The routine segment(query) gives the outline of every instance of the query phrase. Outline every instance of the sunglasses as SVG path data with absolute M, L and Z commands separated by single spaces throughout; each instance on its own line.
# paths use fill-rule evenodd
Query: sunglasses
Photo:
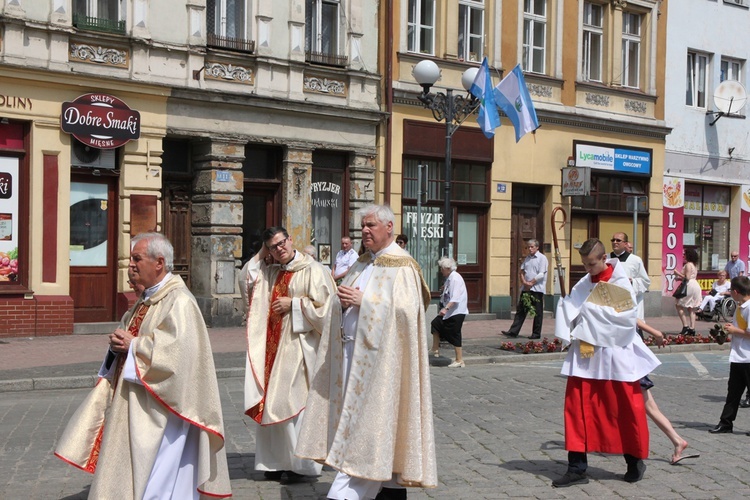
M 613 243 L 616 242 L 623 242 L 623 240 L 621 239 L 612 238 L 610 241 Z

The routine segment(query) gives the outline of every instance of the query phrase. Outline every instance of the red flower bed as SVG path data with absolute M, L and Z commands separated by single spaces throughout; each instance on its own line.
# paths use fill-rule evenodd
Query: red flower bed
M 551 340 L 545 337 L 541 341 L 513 342 L 509 341 L 501 343 L 500 349 L 511 352 L 526 354 L 532 353 L 559 352 L 563 349 L 561 339 L 555 338 Z M 693 336 L 679 335 L 666 335 L 664 345 L 699 344 L 716 343 L 712 337 L 707 335 L 697 335 Z M 645 341 L 646 346 L 651 346 L 656 345 L 653 338 L 649 336 Z

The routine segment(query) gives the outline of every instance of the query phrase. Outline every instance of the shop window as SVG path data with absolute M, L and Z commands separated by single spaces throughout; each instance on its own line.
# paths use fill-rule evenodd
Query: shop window
M 451 177 L 451 202 L 485 202 L 489 201 L 488 180 L 489 166 L 482 164 L 477 164 L 458 161 L 453 161 Z M 419 194 L 418 177 L 419 164 L 428 166 L 423 171 L 426 195 L 423 199 L 427 202 L 442 202 L 444 198 L 444 180 L 445 162 L 431 160 L 405 159 L 403 177 L 403 198 L 416 201 Z
M 306 61 L 316 63 L 337 66 L 346 66 L 347 58 L 339 53 L 340 11 L 340 0 L 306 0 Z
M 595 210 L 609 212 L 628 212 L 628 197 L 636 195 L 647 195 L 647 181 L 638 179 L 629 179 L 621 177 L 596 175 L 592 173 L 591 180 L 591 191 L 589 196 L 572 196 L 572 208 Z M 639 203 L 638 208 L 639 213 L 648 214 L 648 203 Z
M 715 271 L 724 268 L 729 257 L 730 221 L 730 187 L 712 186 L 686 183 L 685 188 L 684 227 L 683 244 L 684 248 L 693 248 L 699 253 L 699 271 Z
M 411 52 L 430 55 L 434 55 L 435 25 L 435 0 L 409 0 L 408 7 L 407 40 L 408 46 L 407 50 Z
M 108 32 L 113 33 L 124 34 L 126 29 L 126 25 L 124 17 L 124 9 L 121 9 L 120 0 L 73 0 L 73 26 L 83 30 Z
M 29 251 L 28 243 L 29 221 L 29 167 L 24 154 L 17 152 L 28 149 L 25 126 L 17 123 L 0 123 L 0 294 L 9 293 L 28 293 Z M 1 150 L 7 149 L 14 151 L 5 153 Z
M 484 28 L 484 0 L 460 0 L 459 7 L 459 20 L 458 53 L 459 59 L 474 62 L 480 62 L 483 58 Z
M 315 246 L 319 260 L 325 265 L 332 265 L 336 254 L 340 249 L 340 241 L 343 236 L 348 236 L 348 198 L 344 195 L 348 192 L 347 185 L 347 154 L 323 151 L 314 151 L 313 156 L 313 165 L 311 189 L 312 217 L 312 226 L 311 244 Z
M 248 0 L 207 0 L 206 9 L 207 37 L 207 46 L 252 53 L 254 49 L 254 42 L 250 40 Z

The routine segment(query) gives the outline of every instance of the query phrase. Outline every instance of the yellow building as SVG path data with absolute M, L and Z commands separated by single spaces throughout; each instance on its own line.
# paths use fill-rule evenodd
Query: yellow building
M 566 210 L 568 222 L 557 234 L 568 287 L 585 273 L 575 248 L 590 237 L 600 237 L 608 248 L 612 233 L 623 231 L 633 236 L 634 218 L 628 199 L 638 207 L 637 253 L 644 259 L 655 289 L 659 290 L 661 233 L 661 196 L 666 128 L 663 107 L 666 22 L 666 3 L 645 0 L 564 2 L 560 0 L 493 1 L 483 0 L 390 0 L 383 15 L 381 56 L 384 79 L 384 109 L 390 114 L 381 134 L 377 186 L 379 199 L 391 204 L 397 216 L 397 229 L 410 236 L 409 249 L 420 261 L 435 298 L 439 284 L 436 262 L 442 252 L 446 125 L 417 99 L 422 91 L 411 72 L 416 64 L 425 58 L 437 63 L 442 76 L 430 92 L 463 94 L 461 79 L 464 70 L 477 67 L 485 56 L 493 73 L 493 85 L 520 63 L 541 127 L 516 143 L 513 125 L 505 116 L 493 139 L 485 139 L 472 115 L 452 135 L 451 201 L 452 253 L 468 286 L 470 312 L 491 312 L 508 318 L 519 294 L 518 267 L 523 258 L 525 239 L 536 238 L 550 262 L 547 284 L 547 294 L 558 293 L 553 254 L 551 213 L 557 206 Z M 575 165 L 578 176 L 590 175 L 591 187 L 589 196 L 562 196 L 562 168 Z M 660 309 L 659 293 L 647 294 L 646 313 Z M 426 178 L 420 190 L 420 170 Z

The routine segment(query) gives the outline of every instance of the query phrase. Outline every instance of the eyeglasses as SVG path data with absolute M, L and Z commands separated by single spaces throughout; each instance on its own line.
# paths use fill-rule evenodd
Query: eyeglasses
M 612 243 L 617 242 L 623 242 L 623 240 L 621 239 L 613 238 L 610 240 Z
M 288 239 L 288 237 L 284 238 L 284 239 L 277 243 L 272 245 L 266 245 L 270 252 L 271 251 L 277 251 L 281 249 L 286 243 Z
M 731 255 L 731 258 L 738 258 L 738 255 Z

